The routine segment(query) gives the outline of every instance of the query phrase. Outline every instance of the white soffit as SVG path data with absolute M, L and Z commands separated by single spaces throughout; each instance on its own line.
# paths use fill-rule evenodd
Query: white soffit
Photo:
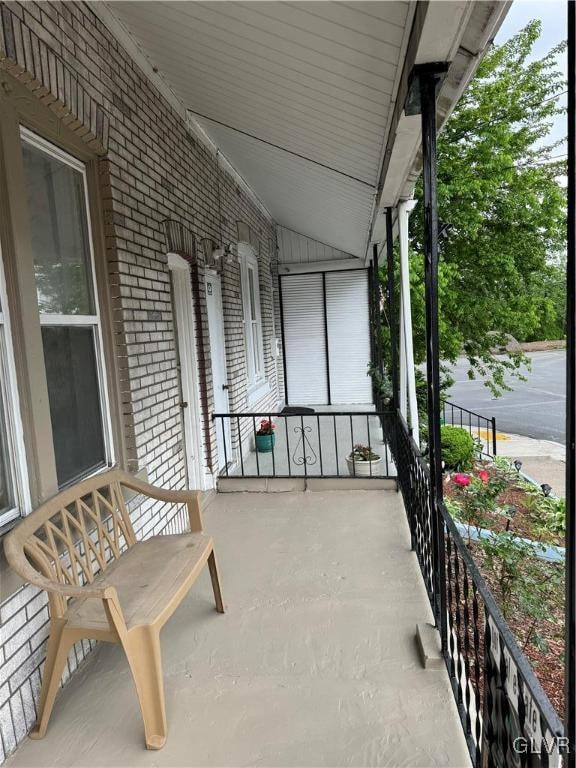
M 349 263 L 354 257 L 347 253 L 289 229 L 280 226 L 277 230 L 278 246 L 278 256 L 280 264 L 301 265 L 345 261 Z M 363 261 L 358 263 L 363 266 Z
M 187 109 L 257 193 L 280 224 L 356 256 L 364 256 L 387 133 L 414 12 L 415 2 L 147 2 L 135 1 L 108 3 L 109 10 L 123 23 Z

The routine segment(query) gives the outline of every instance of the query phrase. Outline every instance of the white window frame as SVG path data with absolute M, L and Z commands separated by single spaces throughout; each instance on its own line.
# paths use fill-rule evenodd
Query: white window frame
M 9 312 L 3 259 L 0 248 L 0 364 L 1 368 L 0 387 L 0 396 L 2 403 L 6 433 L 7 453 L 6 460 L 14 501 L 14 506 L 0 515 L 0 530 L 14 519 L 26 514 L 31 510 L 31 501 L 19 397 Z
M 89 273 L 95 313 L 91 315 L 70 315 L 40 312 L 38 308 L 40 326 L 74 326 L 89 327 L 93 329 L 96 361 L 104 446 L 104 466 L 86 474 L 82 479 L 95 475 L 106 470 L 115 463 L 114 447 L 107 373 L 105 360 L 101 318 L 98 293 L 98 285 L 96 273 L 87 177 L 85 164 L 21 125 L 20 130 L 21 140 L 42 151 L 79 172 L 82 176 L 90 265 Z M 70 483 L 76 482 L 81 478 L 74 478 Z
M 259 267 L 257 258 L 253 248 L 246 243 L 238 243 L 238 254 L 241 272 L 241 284 L 244 324 L 244 331 L 248 385 L 248 391 L 249 395 L 260 388 L 266 382 L 264 362 L 264 352 L 259 283 Z M 255 316 L 252 320 L 252 306 L 249 276 L 252 271 Z M 255 350 L 254 339 L 255 334 L 258 342 L 258 350 Z

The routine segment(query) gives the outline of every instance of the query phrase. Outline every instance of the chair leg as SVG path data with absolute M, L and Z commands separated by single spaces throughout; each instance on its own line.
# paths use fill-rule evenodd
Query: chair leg
M 66 634 L 63 623 L 54 620 L 51 625 L 39 704 L 38 709 L 38 719 L 35 727 L 30 734 L 30 738 L 39 739 L 44 737 L 60 684 L 63 670 L 67 660 L 68 654 L 73 642 Z
M 133 627 L 123 643 L 135 684 L 139 701 L 144 724 L 146 747 L 151 750 L 161 749 L 165 745 L 167 731 L 159 631 L 150 627 Z
M 216 610 L 221 613 L 225 613 L 225 608 L 222 596 L 217 566 L 214 552 L 213 549 L 208 559 L 208 564 L 213 588 L 216 606 Z

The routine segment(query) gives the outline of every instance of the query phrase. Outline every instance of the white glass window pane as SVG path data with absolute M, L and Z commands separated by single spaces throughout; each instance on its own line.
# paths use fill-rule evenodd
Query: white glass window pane
M 63 486 L 106 465 L 106 454 L 98 379 L 98 372 L 93 327 L 77 326 L 42 326 L 42 334 L 58 483 Z
M 256 306 L 254 284 L 254 271 L 252 268 L 248 268 L 249 286 L 250 310 L 250 316 L 252 321 L 256 320 Z
M 252 322 L 252 334 L 254 354 L 254 368 L 256 376 L 260 373 L 260 361 L 261 357 L 260 342 L 260 338 L 258 326 L 257 322 Z
M 23 139 L 22 146 L 38 302 L 40 313 L 80 315 L 94 315 L 94 299 L 92 287 L 90 248 L 84 182 L 84 178 L 81 172 Z

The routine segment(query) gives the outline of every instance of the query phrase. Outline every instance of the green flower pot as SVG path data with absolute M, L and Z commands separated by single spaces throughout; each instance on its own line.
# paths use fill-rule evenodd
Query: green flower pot
M 272 452 L 275 444 L 275 434 L 264 434 L 262 435 L 256 434 L 255 438 L 256 442 L 256 447 L 257 451 L 261 453 L 265 453 Z

